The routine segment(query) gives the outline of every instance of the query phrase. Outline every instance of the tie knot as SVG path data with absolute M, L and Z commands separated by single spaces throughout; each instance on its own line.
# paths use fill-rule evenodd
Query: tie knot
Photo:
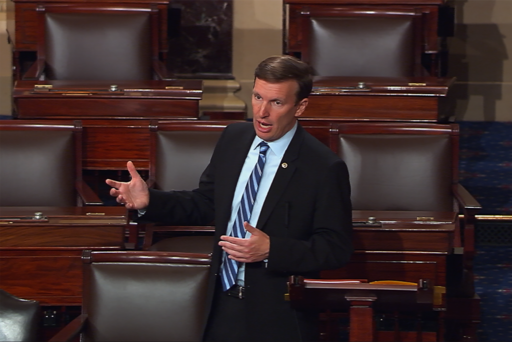
M 269 149 L 269 145 L 264 141 L 263 141 L 259 143 L 260 149 L 260 154 L 266 154 L 267 150 Z

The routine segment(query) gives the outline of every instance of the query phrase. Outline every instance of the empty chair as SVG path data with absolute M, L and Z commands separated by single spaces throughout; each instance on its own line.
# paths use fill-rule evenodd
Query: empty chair
M 158 9 L 147 7 L 104 7 L 100 8 L 81 6 L 40 5 L 37 9 L 37 60 L 22 79 L 57 80 L 113 80 L 142 80 L 161 79 L 166 77 L 166 69 L 159 57 L 159 18 Z
M 305 8 L 297 5 L 292 7 L 289 14 L 288 47 L 288 53 L 297 54 L 312 66 L 317 76 L 394 77 L 421 76 L 427 74 L 427 70 L 422 66 L 422 55 L 426 46 L 422 13 L 421 9 L 385 6 L 359 6 L 309 5 Z
M 191 190 L 198 187 L 201 174 L 209 163 L 216 144 L 226 126 L 237 121 L 221 121 L 192 120 L 188 121 L 167 121 L 153 122 L 151 126 L 151 138 L 149 184 L 155 188 L 162 190 Z
M 185 253 L 129 251 L 84 251 L 82 259 L 84 266 L 84 286 L 82 314 L 51 339 L 52 342 L 71 340 L 80 333 L 80 341 L 86 342 L 99 341 L 179 342 L 188 341 L 201 341 L 208 314 L 206 307 L 207 283 L 210 266 L 209 255 Z
M 475 252 L 474 239 L 474 228 L 475 216 L 481 206 L 458 181 L 459 131 L 458 124 L 390 123 L 337 123 L 332 125 L 331 134 L 331 147 L 347 164 L 351 179 L 353 210 L 431 211 L 463 213 L 462 237 L 466 255 L 471 259 Z M 466 265 L 471 269 L 471 264 Z
M 37 340 L 37 335 L 41 318 L 40 311 L 40 305 L 38 301 L 22 299 L 15 296 L 1 289 L 0 290 L 0 341 L 5 342 L 31 342 Z
M 80 121 L 65 121 L 57 120 L 51 121 L 39 120 L 0 120 L 0 206 L 51 206 L 102 205 L 101 200 L 82 179 L 82 127 Z

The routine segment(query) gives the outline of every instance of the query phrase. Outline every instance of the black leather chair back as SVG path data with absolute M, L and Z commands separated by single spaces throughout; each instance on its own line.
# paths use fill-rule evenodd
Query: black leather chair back
M 449 136 L 422 136 L 364 135 L 358 136 L 340 135 L 340 154 L 348 165 L 352 187 L 352 202 L 354 210 L 394 210 L 453 211 L 453 201 L 451 195 L 451 163 L 450 156 L 451 150 Z
M 206 295 L 210 260 L 207 255 L 199 254 L 152 252 L 95 252 L 85 251 L 84 256 L 84 288 L 83 313 L 87 315 L 87 323 L 82 334 L 83 342 L 92 341 L 153 341 L 177 342 L 188 341 L 201 341 L 207 316 L 206 307 Z
M 380 17 L 363 16 L 359 17 L 311 17 L 310 54 L 310 63 L 318 76 L 359 76 L 392 77 L 412 76 L 414 72 L 415 53 L 414 48 L 414 32 L 413 17 Z
M 19 298 L 1 289 L 0 290 L 0 342 L 32 342 L 38 340 L 37 335 L 41 318 L 40 311 L 40 305 L 38 301 L 28 300 Z
M 198 187 L 201 174 L 209 164 L 213 151 L 222 131 L 222 129 L 212 131 L 201 131 L 195 130 L 183 131 L 159 131 L 157 135 L 156 162 L 156 174 L 155 179 L 159 189 L 166 190 L 191 190 Z
M 353 210 L 428 211 L 456 211 L 453 188 L 458 176 L 454 175 L 457 169 L 456 152 L 459 147 L 454 145 L 452 126 L 448 125 L 409 124 L 362 123 L 358 124 L 338 124 L 339 134 L 334 133 L 337 140 L 335 149 L 348 166 L 352 191 Z
M 45 16 L 46 79 L 65 80 L 141 80 L 152 79 L 151 48 L 151 29 L 149 12 L 136 13 L 132 11 L 105 13 L 53 13 L 47 8 Z
M 75 189 L 77 160 L 80 156 L 76 156 L 75 126 L 43 125 L 29 125 L 26 120 L 1 120 L 0 128 L 0 206 L 77 206 L 77 193 Z M 17 124 L 11 124 L 12 121 L 17 121 Z M 27 126 L 22 127 L 26 122 Z

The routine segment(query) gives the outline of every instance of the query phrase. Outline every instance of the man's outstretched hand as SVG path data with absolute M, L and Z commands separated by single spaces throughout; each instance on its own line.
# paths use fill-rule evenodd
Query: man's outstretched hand
M 133 163 L 130 160 L 127 164 L 127 168 L 131 177 L 131 181 L 127 182 L 121 182 L 109 179 L 105 180 L 107 184 L 113 188 L 110 191 L 110 195 L 116 198 L 117 202 L 124 205 L 128 209 L 132 209 L 137 210 L 146 208 L 149 203 L 149 191 L 146 183 L 140 176 Z

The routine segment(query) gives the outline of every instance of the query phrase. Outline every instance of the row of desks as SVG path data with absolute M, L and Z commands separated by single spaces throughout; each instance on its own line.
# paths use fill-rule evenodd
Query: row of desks
M 199 120 L 199 102 L 202 97 L 202 82 L 198 80 L 138 81 L 120 81 L 115 83 L 101 82 L 49 81 L 17 81 L 13 91 L 13 97 L 17 119 L 80 119 L 84 127 L 83 168 L 90 170 L 124 170 L 127 159 L 134 161 L 139 169 L 149 169 L 149 130 L 150 120 Z M 455 79 L 426 77 L 392 78 L 317 77 L 314 81 L 314 86 L 307 109 L 301 117 L 317 132 L 316 137 L 327 142 L 329 131 L 317 128 L 328 121 L 369 121 L 443 122 L 449 120 L 453 113 L 453 99 L 448 93 Z
M 0 288 L 22 298 L 39 300 L 43 305 L 81 305 L 82 268 L 81 255 L 83 250 L 124 250 L 125 233 L 129 231 L 130 222 L 125 207 L 85 207 L 65 208 L 43 207 L 0 207 Z M 447 259 L 458 246 L 458 229 L 457 218 L 454 213 L 414 212 L 388 212 L 354 211 L 354 240 L 355 252 L 351 261 L 345 268 L 324 272 L 324 278 L 351 278 L 366 279 L 370 281 L 391 279 L 416 282 L 420 279 L 429 279 L 437 286 L 446 286 Z

